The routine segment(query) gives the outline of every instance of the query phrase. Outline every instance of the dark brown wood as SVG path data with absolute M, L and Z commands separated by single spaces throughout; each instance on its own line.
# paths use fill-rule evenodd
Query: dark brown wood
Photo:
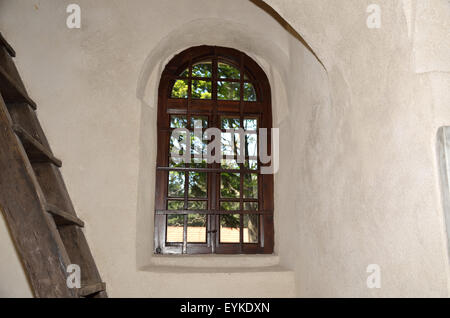
M 73 297 L 86 296 L 100 298 L 107 297 L 105 285 L 102 281 L 83 232 L 80 228 L 85 224 L 77 217 L 59 169 L 61 161 L 54 156 L 34 110 L 36 107 L 27 94 L 25 88 L 9 53 L 6 45 L 0 46 L 0 142 L 2 149 L 0 156 L 0 206 L 4 214 L 36 296 L 41 297 Z M 66 284 L 66 269 L 69 264 L 80 265 L 82 290 L 69 289 Z M 2 95 L 8 103 L 4 105 Z
M 44 162 L 50 162 L 58 167 L 62 167 L 62 161 L 54 157 L 50 150 L 48 149 L 21 127 L 17 124 L 13 124 L 13 129 L 20 139 L 27 154 L 31 163 Z
M 158 100 L 158 113 L 157 126 L 158 132 L 155 207 L 155 253 L 166 253 L 170 254 L 221 253 L 225 254 L 236 253 L 264 253 L 268 254 L 273 253 L 274 242 L 273 237 L 273 175 L 260 175 L 260 170 L 247 170 L 242 163 L 239 170 L 224 169 L 217 163 L 209 164 L 207 168 L 193 168 L 189 166 L 181 168 L 172 168 L 168 166 L 169 150 L 169 140 L 171 132 L 169 125 L 171 115 L 185 115 L 189 121 L 191 116 L 208 116 L 209 127 L 220 128 L 220 116 L 237 116 L 243 124 L 243 119 L 248 117 L 258 119 L 259 128 L 272 128 L 272 118 L 270 86 L 264 71 L 247 55 L 234 49 L 209 46 L 201 46 L 188 49 L 175 56 L 167 65 L 161 77 Z M 187 202 L 193 200 L 187 196 L 188 186 L 186 182 L 184 198 L 167 198 L 168 171 L 175 171 L 184 172 L 186 181 L 190 172 L 200 172 L 207 173 L 208 210 L 204 211 L 194 210 L 188 210 Z M 186 243 L 186 216 L 191 213 L 202 214 L 207 214 L 207 244 Z M 240 214 L 240 244 L 220 243 L 218 232 L 220 228 L 220 216 L 226 214 Z M 220 194 L 220 174 L 225 172 L 240 173 L 241 195 L 237 200 L 231 199 L 221 199 Z M 177 214 L 185 216 L 183 239 L 184 243 L 166 243 L 166 223 L 168 214 Z M 243 214 L 254 214 L 259 216 L 259 243 L 243 243 Z M 225 100 L 218 100 L 218 81 L 239 83 L 241 99 L 237 101 Z M 212 82 L 211 99 L 197 99 L 191 98 L 191 83 L 193 79 L 207 80 Z M 244 173 L 258 174 L 258 198 L 250 200 L 243 197 Z M 176 79 L 181 79 L 180 73 L 187 69 L 189 70 L 188 76 L 182 78 L 188 81 L 188 98 L 171 98 L 171 89 Z M 240 79 L 218 79 L 217 68 L 219 62 L 229 63 L 241 71 Z M 192 65 L 205 60 L 212 61 L 212 78 L 204 78 L 192 77 Z M 253 83 L 257 96 L 257 101 L 244 101 L 244 83 Z M 220 207 L 220 202 L 238 202 L 240 206 L 240 211 L 223 211 Z M 167 201 L 169 200 L 184 201 L 184 209 L 175 211 L 167 210 Z M 245 202 L 258 202 L 259 211 L 242 211 Z M 244 79 L 245 73 L 249 79 Z
M 83 286 L 79 289 L 78 293 L 80 297 L 88 297 L 93 296 L 93 295 L 98 293 L 103 292 L 106 290 L 106 284 L 103 282 L 99 283 L 97 283 L 84 286 Z
M 0 33 L 0 44 L 7 50 L 8 54 L 12 57 L 16 57 L 16 53 L 14 49 L 12 47 L 6 40 L 3 36 L 1 32 Z
M 56 225 L 60 226 L 65 225 L 76 225 L 80 227 L 84 227 L 84 222 L 77 217 L 60 209 L 54 205 L 50 204 L 46 204 L 46 210 L 53 215 Z
M 50 221 L 47 217 L 43 203 L 45 199 L 24 150 L 13 131 L 11 127 L 12 123 L 3 100 L 0 95 L 0 142 L 2 149 L 0 156 L 0 206 L 31 284 L 36 297 L 75 297 L 74 291 L 67 288 L 65 267 L 69 264 L 68 258 L 62 251 L 55 232 L 50 227 Z
M 24 102 L 29 104 L 32 108 L 36 109 L 36 105 L 33 100 L 29 97 L 27 92 L 24 86 L 23 82 L 11 57 L 8 53 L 5 47 L 0 46 L 0 92 L 2 95 L 5 103 L 15 103 Z

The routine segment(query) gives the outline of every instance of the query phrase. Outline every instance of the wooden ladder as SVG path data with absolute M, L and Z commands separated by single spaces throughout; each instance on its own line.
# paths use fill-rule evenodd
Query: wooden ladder
M 102 298 L 107 297 L 105 285 L 102 281 L 83 232 L 81 228 L 85 225 L 77 216 L 60 171 L 61 161 L 54 156 L 36 115 L 36 105 L 29 97 L 12 58 L 15 57 L 15 52 L 0 33 L 0 206 L 19 254 L 33 290 L 36 297 L 91 297 Z M 69 288 L 66 281 L 69 274 L 66 267 L 71 264 L 79 265 L 81 272 L 81 288 Z

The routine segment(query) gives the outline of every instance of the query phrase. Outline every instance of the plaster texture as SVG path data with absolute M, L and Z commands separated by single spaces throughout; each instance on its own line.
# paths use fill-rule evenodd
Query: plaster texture
M 85 222 L 87 238 L 111 297 L 292 297 L 376 297 L 449 296 L 449 268 L 444 217 L 440 192 L 436 148 L 437 128 L 450 123 L 450 64 L 448 21 L 449 3 L 445 0 L 379 0 L 382 22 L 381 29 L 369 29 L 366 25 L 368 0 L 333 1 L 329 0 L 266 0 L 303 38 L 321 62 L 297 39 L 260 8 L 249 1 L 239 0 L 146 1 L 142 0 L 78 0 L 82 10 L 82 29 L 70 30 L 65 27 L 67 0 L 0 0 L 0 29 L 18 52 L 16 61 L 29 92 L 38 104 L 38 113 L 54 151 L 63 161 L 63 174 L 78 213 Z M 227 46 L 243 51 L 255 59 L 268 75 L 273 94 L 274 126 L 280 128 L 280 169 L 275 178 L 275 256 L 254 261 L 243 255 L 228 259 L 218 268 L 221 258 L 197 256 L 188 260 L 156 258 L 152 253 L 156 120 L 156 95 L 160 73 L 171 57 L 188 47 L 201 44 Z M 0 277 L 23 283 L 8 296 L 29 293 L 23 284 L 25 278 L 8 240 L 0 240 L 0 250 L 13 255 L 0 266 Z M 380 264 L 382 289 L 367 289 L 366 269 L 369 264 Z

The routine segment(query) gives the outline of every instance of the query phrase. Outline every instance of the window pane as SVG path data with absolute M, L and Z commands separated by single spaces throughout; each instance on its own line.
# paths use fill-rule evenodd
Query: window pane
M 258 197 L 258 175 L 256 174 L 245 174 L 244 177 L 244 198 L 252 198 L 257 199 Z
M 227 211 L 236 211 L 240 210 L 240 202 L 221 202 L 220 205 L 220 210 Z
M 186 68 L 183 72 L 178 75 L 181 77 L 188 77 L 189 75 L 189 68 Z
M 205 172 L 189 172 L 189 197 L 194 198 L 206 198 L 207 196 L 207 173 Z
M 179 135 L 180 136 L 171 135 L 170 138 L 170 144 L 169 155 L 170 155 L 174 153 L 179 155 L 183 155 L 183 154 L 186 150 L 186 133 L 184 132 Z
M 207 201 L 189 201 L 188 204 L 188 209 L 191 210 L 207 210 Z
M 211 99 L 212 86 L 212 82 L 211 81 L 197 80 L 192 80 L 192 98 L 199 99 Z
M 174 200 L 168 200 L 168 205 L 167 209 L 170 210 L 183 210 L 184 208 L 184 201 Z
M 172 98 L 187 98 L 188 96 L 188 80 L 176 80 L 176 81 L 173 87 L 171 95 Z
M 194 155 L 199 155 L 203 153 L 206 153 L 206 150 L 207 142 L 202 139 L 203 136 L 201 135 L 198 136 L 194 133 L 196 132 L 191 132 L 191 154 Z
M 238 163 L 237 164 L 237 160 L 233 159 L 222 159 L 221 162 L 221 168 L 224 169 L 231 169 L 235 170 L 236 169 L 240 169 L 240 167 Z
M 173 171 L 169 171 L 169 175 L 168 196 L 171 197 L 184 197 L 185 176 L 184 172 Z
M 187 242 L 192 243 L 205 243 L 206 241 L 206 215 L 196 214 L 189 214 L 188 216 L 187 231 Z
M 240 100 L 240 83 L 238 82 L 218 82 L 217 94 L 217 98 L 220 100 Z
M 247 211 L 258 211 L 258 203 L 256 202 L 244 202 L 244 210 Z
M 170 116 L 170 128 L 186 128 L 187 126 L 187 120 L 186 116 Z
M 166 238 L 167 242 L 172 243 L 182 243 L 183 241 L 184 223 L 184 216 L 182 215 L 167 215 L 167 229 Z
M 257 170 L 258 168 L 258 164 L 257 160 L 245 160 L 245 165 L 244 165 L 246 169 L 253 170 Z
M 236 215 L 220 215 L 220 243 L 240 243 L 240 217 L 237 213 Z
M 247 130 L 257 130 L 257 119 L 247 118 L 245 119 L 244 120 L 244 129 Z
M 190 167 L 195 168 L 207 168 L 207 164 L 206 159 L 200 158 L 191 158 L 191 160 Z
M 256 157 L 258 154 L 258 137 L 256 133 L 247 133 L 245 137 L 245 151 L 246 155 L 252 157 Z
M 235 67 L 225 63 L 219 62 L 218 65 L 218 76 L 219 78 L 232 79 L 240 79 L 240 71 L 239 69 Z
M 185 166 L 183 158 L 169 157 L 169 167 L 179 168 L 181 167 L 185 167 Z
M 222 138 L 221 144 L 222 148 L 222 155 L 225 156 L 233 156 L 237 154 L 240 154 L 240 137 L 239 133 L 224 132 L 221 134 Z
M 258 225 L 259 217 L 258 215 L 250 214 L 245 214 L 243 217 L 243 239 L 244 243 L 258 243 L 258 232 L 259 227 Z
M 207 128 L 208 126 L 208 117 L 204 116 L 192 116 L 191 119 L 191 128 Z
M 256 93 L 253 84 L 249 83 L 244 83 L 244 101 L 256 101 Z
M 195 77 L 211 77 L 212 75 L 212 66 L 211 62 L 199 62 L 201 63 L 194 64 L 192 67 L 192 76 Z
M 240 120 L 239 118 L 223 117 L 221 119 L 221 128 L 224 129 L 235 129 L 240 128 Z
M 221 173 L 221 197 L 224 198 L 239 198 L 240 196 L 240 174 L 238 173 Z

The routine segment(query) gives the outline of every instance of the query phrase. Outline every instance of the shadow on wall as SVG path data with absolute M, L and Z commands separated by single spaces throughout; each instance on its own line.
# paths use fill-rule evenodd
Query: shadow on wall
M 320 59 L 305 40 L 285 19 L 268 4 L 261 0 L 248 0 L 257 6 L 268 14 L 272 17 L 290 34 L 303 44 L 305 48 L 307 48 L 309 52 L 313 54 L 313 55 L 322 66 L 325 70 L 326 69 L 324 65 Z

